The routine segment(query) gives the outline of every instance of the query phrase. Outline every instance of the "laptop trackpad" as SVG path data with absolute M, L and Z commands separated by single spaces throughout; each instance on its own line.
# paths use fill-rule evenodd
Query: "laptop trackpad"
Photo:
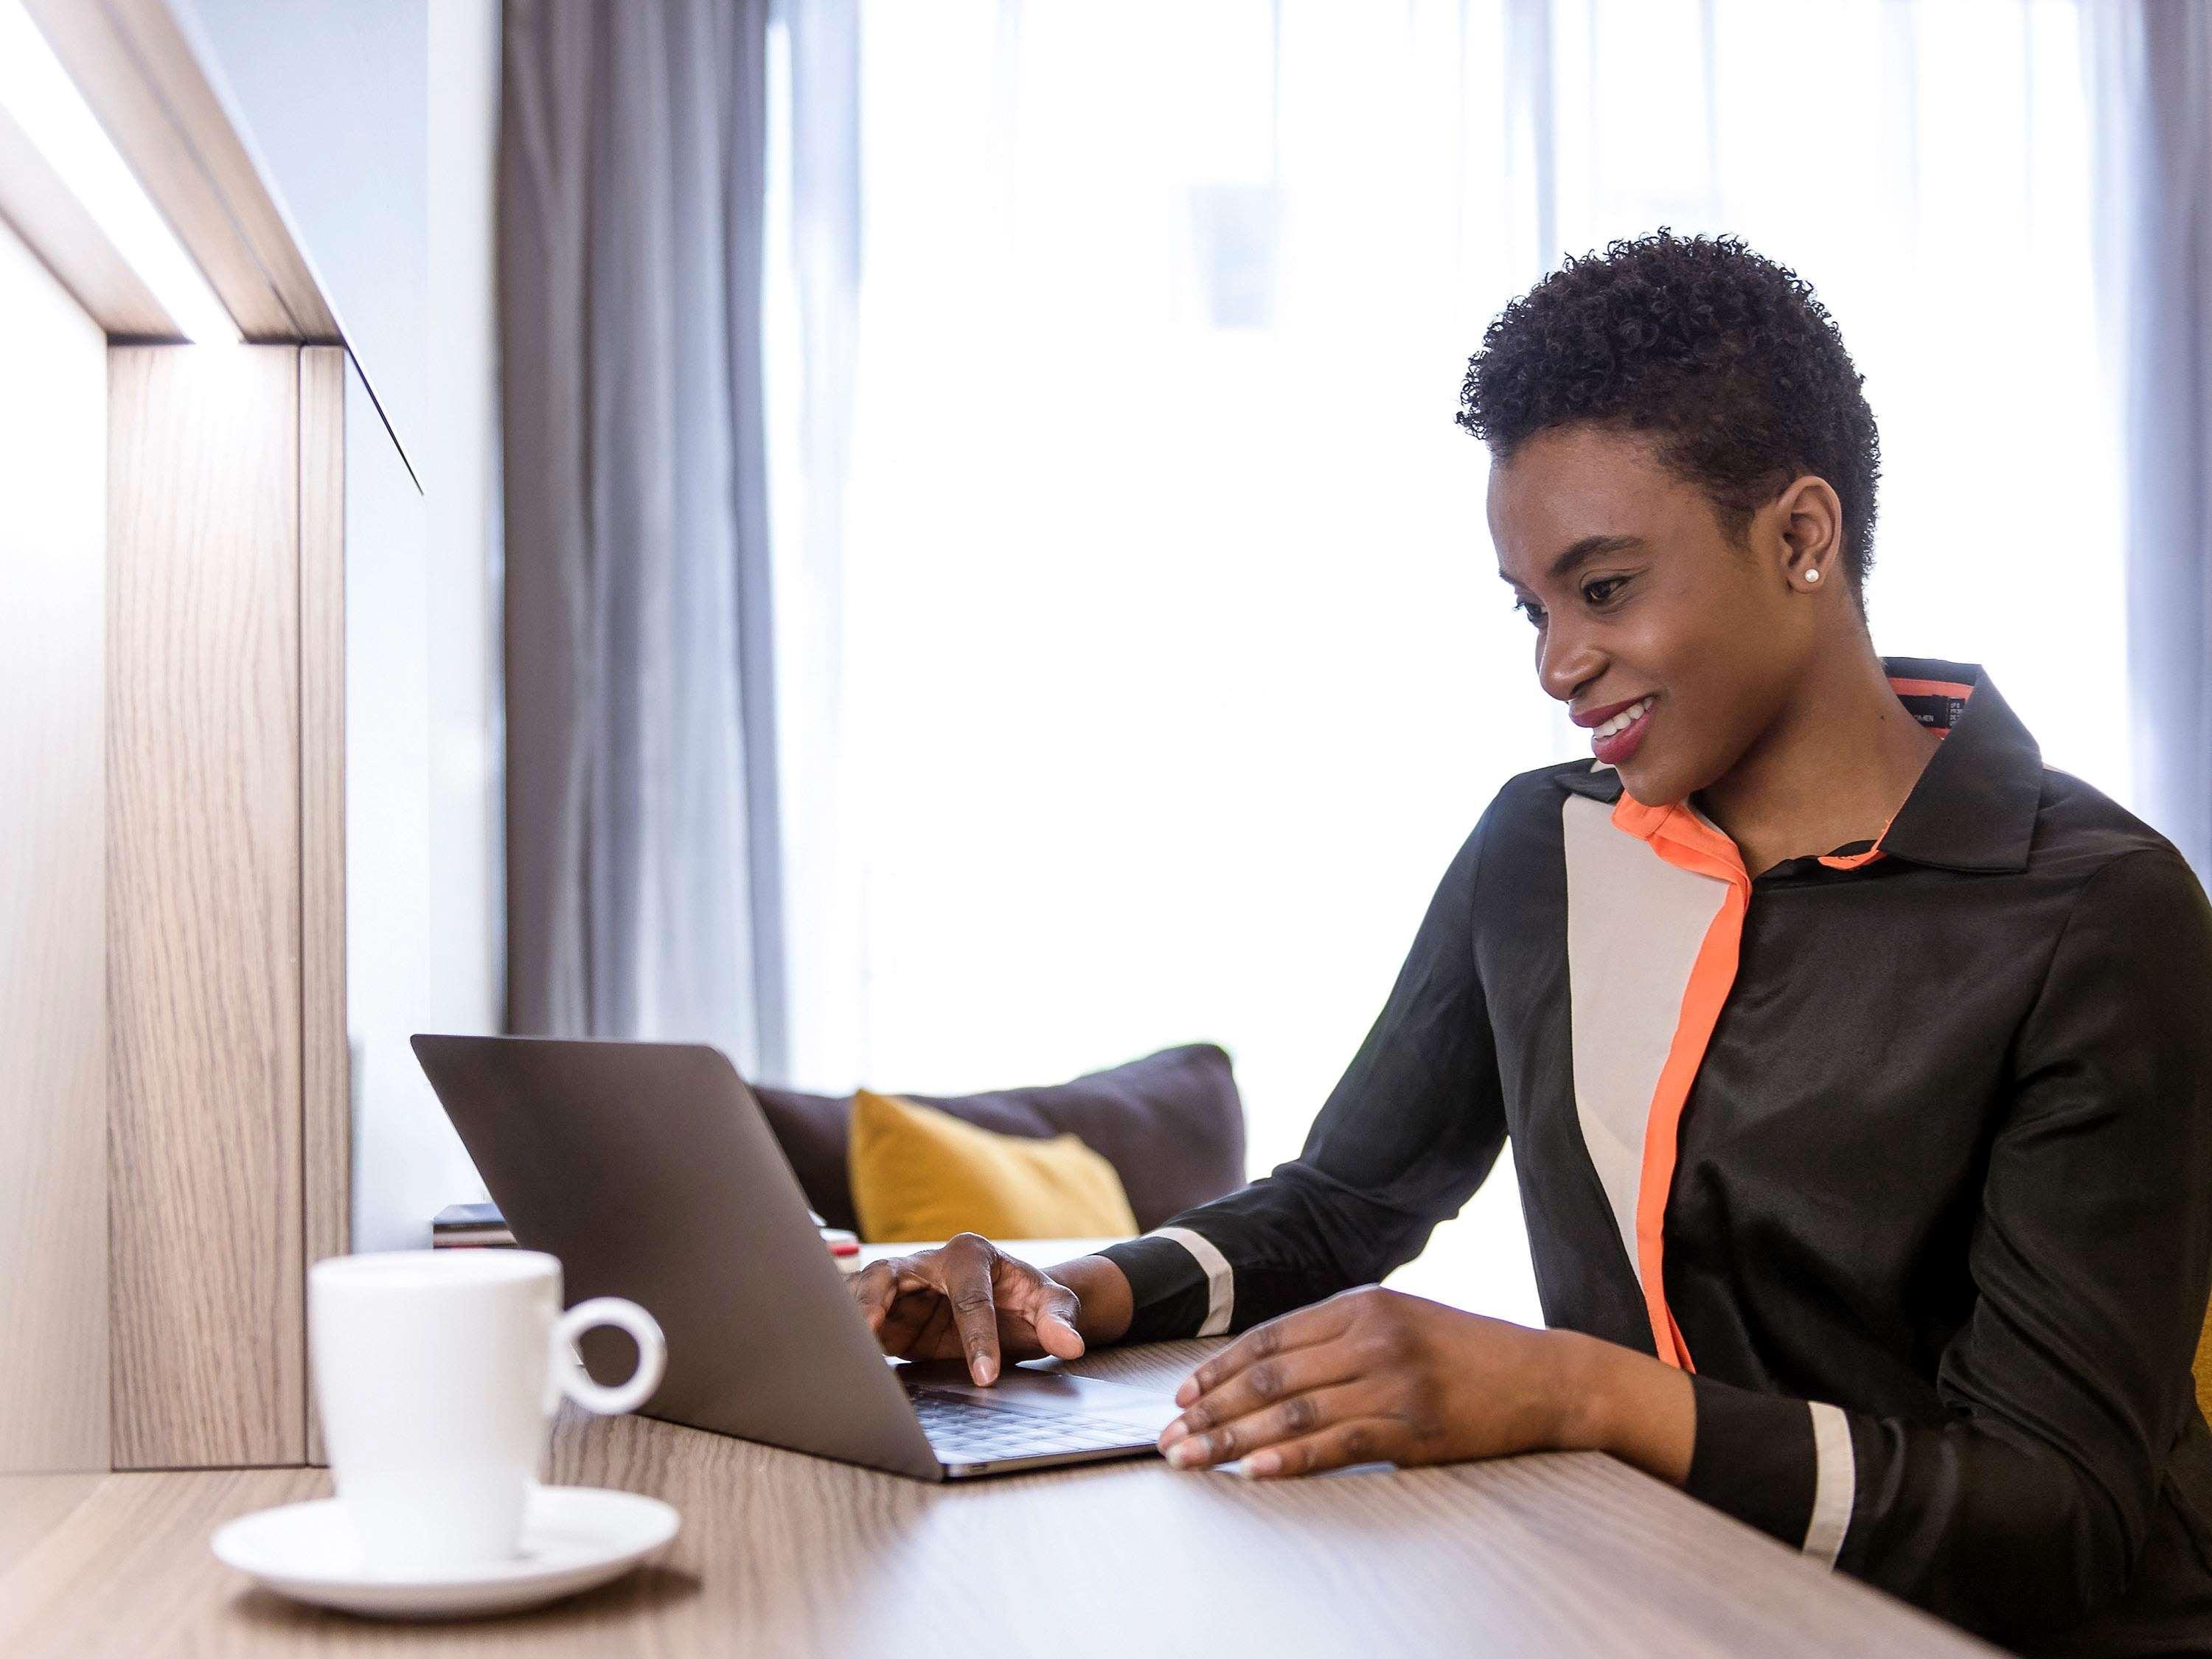
M 1024 1406 L 1051 1407 L 1091 1417 L 1109 1416 L 1129 1419 L 1154 1437 L 1180 1413 L 1170 1389 L 1137 1386 L 1076 1376 L 1058 1368 L 1054 1361 L 1024 1361 L 1003 1370 L 994 1384 L 983 1388 L 972 1383 L 963 1359 L 899 1363 L 894 1372 L 904 1388 L 927 1387 L 934 1391 L 959 1395 L 987 1404 L 994 1400 L 1017 1401 Z

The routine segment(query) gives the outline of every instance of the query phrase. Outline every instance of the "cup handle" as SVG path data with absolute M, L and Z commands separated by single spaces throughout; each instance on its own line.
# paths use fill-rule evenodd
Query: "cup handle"
M 599 1414 L 617 1414 L 635 1410 L 653 1395 L 665 1372 L 665 1339 L 656 1320 L 641 1306 L 623 1297 L 600 1297 L 586 1300 L 565 1312 L 554 1327 L 551 1360 L 552 1375 L 558 1389 L 581 1407 Z M 618 1385 L 602 1385 L 592 1379 L 574 1356 L 574 1344 L 584 1331 L 606 1323 L 622 1328 L 635 1340 L 640 1358 L 631 1378 Z

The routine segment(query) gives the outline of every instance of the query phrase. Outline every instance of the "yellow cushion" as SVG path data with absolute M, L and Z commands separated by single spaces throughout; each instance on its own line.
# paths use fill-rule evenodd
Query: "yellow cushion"
M 1121 1182 L 1110 1163 L 1071 1133 L 1042 1139 L 1008 1135 L 981 1128 L 932 1107 L 863 1090 L 853 1097 L 848 1174 L 861 1237 L 869 1241 L 933 1241 L 967 1230 L 999 1238 L 1131 1236 L 1139 1231 Z
M 2194 1370 L 2200 1407 L 2209 1420 L 2212 1420 L 2212 1307 L 2208 1307 L 2206 1319 L 2194 1364 Z

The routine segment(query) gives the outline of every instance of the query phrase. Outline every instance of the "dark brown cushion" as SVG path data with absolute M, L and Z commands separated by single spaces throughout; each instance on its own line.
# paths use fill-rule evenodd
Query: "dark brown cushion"
M 1203 1042 L 1173 1048 L 1062 1084 L 946 1097 L 894 1091 L 995 1132 L 1038 1138 L 1071 1132 L 1111 1163 L 1121 1179 L 1140 1229 L 1149 1229 L 1186 1209 L 1244 1185 L 1244 1117 L 1227 1052 Z M 830 1225 L 858 1230 L 846 1174 L 850 1100 L 755 1085 L 754 1091 L 811 1206 Z

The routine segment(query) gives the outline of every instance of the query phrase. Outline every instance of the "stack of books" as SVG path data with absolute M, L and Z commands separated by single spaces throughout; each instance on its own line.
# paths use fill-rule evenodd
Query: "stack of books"
M 830 1227 L 818 1214 L 810 1210 L 809 1213 L 817 1225 L 831 1255 L 842 1271 L 848 1274 L 857 1273 L 862 1265 L 860 1257 L 860 1245 L 856 1234 L 850 1231 Z
M 513 1248 L 516 1243 L 496 1205 L 488 1201 L 450 1205 L 438 1213 L 432 1223 L 432 1244 L 435 1249 Z M 808 1212 L 837 1265 L 847 1273 L 857 1272 L 860 1267 L 859 1242 L 854 1231 L 829 1226 L 818 1213 Z
M 439 1212 L 432 1224 L 433 1248 L 458 1248 L 514 1247 L 514 1240 L 496 1206 L 489 1202 L 453 1204 Z

